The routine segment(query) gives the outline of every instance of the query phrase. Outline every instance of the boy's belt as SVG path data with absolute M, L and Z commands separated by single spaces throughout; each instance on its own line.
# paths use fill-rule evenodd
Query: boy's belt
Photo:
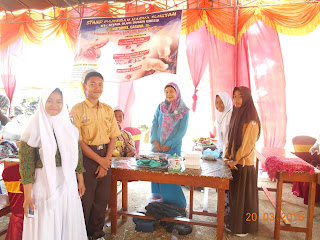
M 108 144 L 103 144 L 101 145 L 88 145 L 91 147 L 97 150 L 101 150 L 107 147 Z

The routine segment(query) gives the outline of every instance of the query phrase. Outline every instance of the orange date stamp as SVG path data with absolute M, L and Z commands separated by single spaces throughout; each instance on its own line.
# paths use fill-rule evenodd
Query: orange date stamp
M 303 213 L 302 212 L 298 213 L 286 213 L 282 212 L 280 218 L 281 221 L 303 221 L 304 219 Z M 263 220 L 266 221 L 275 221 L 275 214 L 273 213 L 267 213 L 267 212 L 263 214 Z M 256 221 L 258 220 L 258 216 L 257 213 L 246 213 L 246 221 Z

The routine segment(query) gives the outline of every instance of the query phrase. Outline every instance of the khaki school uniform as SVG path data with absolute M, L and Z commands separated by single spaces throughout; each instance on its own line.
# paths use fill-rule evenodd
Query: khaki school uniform
M 250 166 L 254 165 L 255 155 L 255 143 L 256 143 L 259 132 L 259 124 L 254 121 L 252 121 L 248 124 L 244 124 L 242 134 L 242 143 L 239 149 L 238 149 L 235 157 L 237 162 L 243 166 Z M 231 160 L 231 156 L 233 155 L 233 153 L 229 154 L 231 155 L 230 157 L 228 153 L 228 147 L 227 145 L 225 152 L 225 158 L 227 158 Z
M 237 163 L 237 169 L 232 169 L 233 180 L 230 183 L 230 191 L 227 193 L 229 198 L 230 206 L 230 213 L 226 213 L 226 222 L 231 225 L 231 230 L 233 234 L 254 233 L 258 232 L 259 213 L 258 200 L 257 177 L 254 165 L 255 155 L 255 146 L 259 133 L 259 127 L 258 123 L 254 121 L 250 121 L 250 123 L 244 124 L 242 132 L 242 143 L 235 156 Z M 246 220 L 249 215 L 253 216 L 258 218 L 253 221 Z M 229 156 L 226 148 L 225 158 L 231 159 L 232 154 Z
M 95 107 L 87 98 L 86 100 L 75 105 L 71 110 L 73 117 L 73 123 L 79 130 L 80 135 L 79 139 L 83 141 L 96 153 L 102 157 L 106 156 L 108 144 L 110 142 L 110 138 L 119 136 L 120 132 L 114 115 L 113 109 L 108 105 L 100 102 Z M 86 188 L 86 191 L 82 199 L 82 202 L 84 213 L 88 236 L 92 236 L 96 238 L 102 237 L 104 235 L 103 228 L 105 216 L 105 212 L 110 196 L 111 170 L 109 168 L 107 175 L 105 177 L 97 179 L 95 173 L 99 165 L 97 162 L 84 155 L 83 158 L 83 164 L 86 171 L 84 174 L 84 180 Z

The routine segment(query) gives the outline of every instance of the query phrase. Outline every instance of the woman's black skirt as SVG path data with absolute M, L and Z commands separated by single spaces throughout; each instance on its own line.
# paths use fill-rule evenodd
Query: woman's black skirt
M 230 189 L 229 193 L 230 199 L 230 213 L 231 233 L 237 234 L 254 233 L 258 231 L 259 213 L 258 199 L 257 176 L 256 171 L 254 166 L 243 166 L 239 164 L 237 166 L 238 170 L 234 169 L 232 171 L 233 179 L 230 183 Z

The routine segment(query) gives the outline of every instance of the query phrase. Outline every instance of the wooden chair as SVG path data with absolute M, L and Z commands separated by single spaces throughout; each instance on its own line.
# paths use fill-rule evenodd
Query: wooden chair
M 320 156 L 316 154 L 312 155 L 309 152 L 310 148 L 313 146 L 316 141 L 316 139 L 312 137 L 308 136 L 297 136 L 292 139 L 293 146 L 295 151 L 294 154 L 302 159 L 315 167 L 320 164 Z
M 23 186 L 20 181 L 19 164 L 16 164 L 5 167 L 2 175 L 8 192 L 9 202 L 10 200 L 10 206 L 12 214 L 11 215 L 10 220 L 7 231 L 6 240 L 15 240 L 22 239 L 23 224 L 24 218 L 24 212 L 23 205 L 24 199 Z

